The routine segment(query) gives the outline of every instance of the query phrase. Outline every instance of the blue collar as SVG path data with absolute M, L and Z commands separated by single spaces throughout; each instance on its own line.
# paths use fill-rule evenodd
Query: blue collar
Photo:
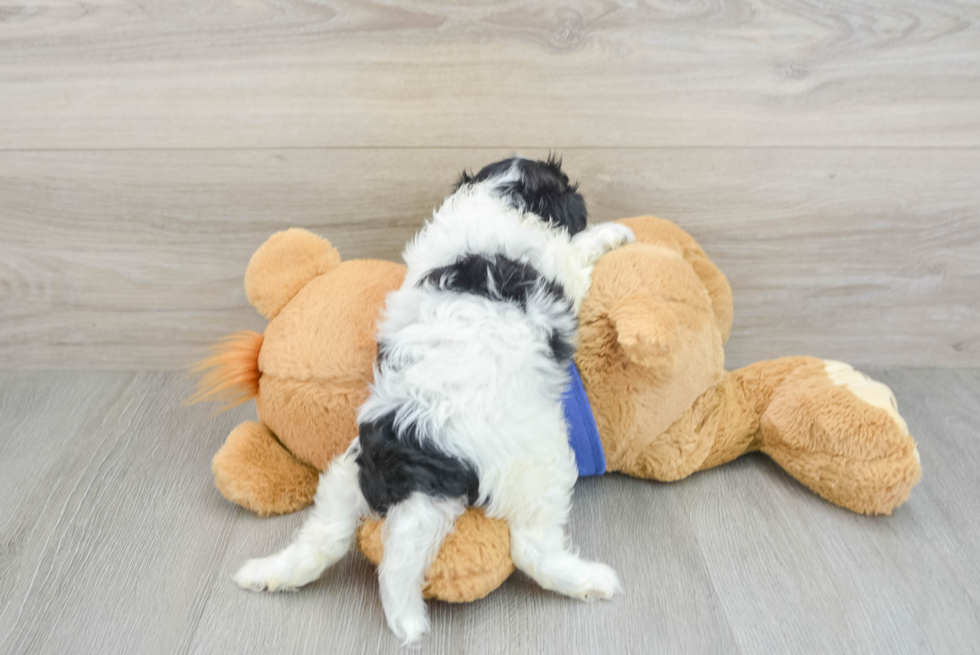
M 606 467 L 605 457 L 598 431 L 587 395 L 575 364 L 571 363 L 569 367 L 570 381 L 562 396 L 562 402 L 566 421 L 569 429 L 568 434 L 570 445 L 574 452 L 580 477 L 604 474 Z

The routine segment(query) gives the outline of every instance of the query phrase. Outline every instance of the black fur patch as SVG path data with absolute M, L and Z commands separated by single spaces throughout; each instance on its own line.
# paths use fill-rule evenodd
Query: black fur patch
M 532 265 L 500 255 L 489 256 L 471 253 L 461 256 L 454 264 L 431 270 L 417 282 L 419 286 L 430 285 L 439 290 L 472 294 L 495 301 L 513 302 L 526 311 L 529 296 L 540 286 L 555 303 L 564 303 L 571 310 L 571 304 L 565 296 L 563 287 L 555 281 L 544 278 Z M 549 346 L 555 361 L 564 362 L 570 360 L 576 348 L 559 331 L 554 331 L 549 340 Z
M 557 330 L 553 330 L 549 340 L 549 345 L 553 359 L 560 363 L 569 362 L 572 358 L 575 352 L 575 346 L 569 341 Z
M 483 181 L 492 177 L 503 175 L 516 163 L 520 172 L 520 180 L 509 185 L 503 190 L 513 201 L 515 205 L 540 216 L 551 223 L 564 228 L 572 235 L 586 229 L 587 211 L 585 201 L 577 191 L 577 184 L 570 184 L 567 176 L 561 168 L 561 159 L 551 155 L 545 162 L 520 158 L 510 158 L 486 166 L 475 175 L 463 172 L 456 188 L 466 184 Z
M 513 302 L 526 310 L 528 298 L 539 286 L 557 302 L 567 302 L 562 286 L 555 281 L 546 279 L 529 263 L 517 261 L 499 254 L 491 256 L 470 253 L 461 256 L 453 264 L 431 270 L 417 282 L 419 286 L 430 285 L 440 290 L 478 295 L 491 300 Z
M 396 435 L 394 412 L 378 420 L 359 425 L 359 441 L 360 451 L 357 457 L 360 488 L 370 508 L 383 516 L 390 507 L 404 500 L 415 491 L 439 498 L 466 498 L 469 505 L 476 504 L 479 494 L 479 480 L 476 470 L 470 463 L 445 454 L 432 446 L 420 441 L 416 426 L 408 426 Z

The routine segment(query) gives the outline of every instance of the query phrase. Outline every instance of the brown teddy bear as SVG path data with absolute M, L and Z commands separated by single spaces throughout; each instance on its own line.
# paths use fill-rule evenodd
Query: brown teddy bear
M 888 514 L 905 500 L 921 475 L 918 451 L 889 389 L 842 363 L 807 357 L 787 357 L 725 372 L 723 349 L 732 323 L 732 294 L 726 279 L 689 235 L 671 222 L 651 217 L 622 220 L 633 229 L 638 242 L 606 254 L 596 266 L 590 291 L 580 309 L 580 344 L 575 360 L 598 430 L 607 470 L 660 481 L 674 481 L 757 450 L 765 453 L 803 484 L 834 504 L 865 514 Z M 261 515 L 290 513 L 312 503 L 319 473 L 357 437 L 356 412 L 367 396 L 376 352 L 374 328 L 386 294 L 401 285 L 405 267 L 382 260 L 343 261 L 328 241 L 303 230 L 292 229 L 273 235 L 253 256 L 244 277 L 248 300 L 269 322 L 263 335 L 244 331 L 227 338 L 197 369 L 202 375 L 197 400 L 224 400 L 229 407 L 255 397 L 260 422 L 245 422 L 234 429 L 212 461 L 215 483 L 225 497 Z M 458 603 L 484 597 L 512 573 L 507 525 L 471 508 L 461 517 L 427 574 L 425 595 Z M 381 556 L 380 521 L 366 521 L 358 534 L 359 547 L 376 565 Z

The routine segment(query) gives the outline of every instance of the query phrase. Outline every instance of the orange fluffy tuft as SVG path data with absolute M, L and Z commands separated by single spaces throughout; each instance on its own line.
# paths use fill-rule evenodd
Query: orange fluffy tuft
M 258 357 L 263 341 L 263 335 L 248 330 L 236 332 L 223 338 L 212 347 L 213 355 L 192 366 L 190 372 L 198 377 L 195 394 L 186 401 L 187 405 L 207 401 L 225 403 L 219 411 L 224 412 L 258 396 L 260 373 L 258 366 Z

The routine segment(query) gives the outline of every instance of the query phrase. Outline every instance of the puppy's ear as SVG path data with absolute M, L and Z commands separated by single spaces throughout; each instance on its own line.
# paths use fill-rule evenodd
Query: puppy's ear
M 460 174 L 457 181 L 455 186 L 454 191 L 458 191 L 463 185 L 471 183 L 474 180 L 474 176 L 468 171 L 464 169 Z
M 522 185 L 521 194 L 528 209 L 557 225 L 564 227 L 573 235 L 585 229 L 587 220 L 587 211 L 584 198 L 577 192 L 578 185 L 571 183 L 562 169 L 562 159 L 552 152 L 545 162 L 530 162 L 522 167 Z
M 566 227 L 571 236 L 586 229 L 587 219 L 587 210 L 584 198 L 577 191 L 577 185 L 572 185 L 569 189 L 556 198 L 551 207 L 551 221 Z

